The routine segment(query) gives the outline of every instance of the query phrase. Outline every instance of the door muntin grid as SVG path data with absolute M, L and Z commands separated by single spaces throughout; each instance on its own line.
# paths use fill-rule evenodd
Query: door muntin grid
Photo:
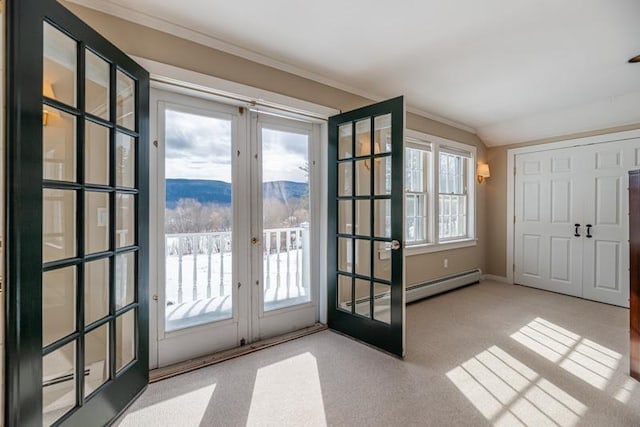
M 335 254 L 337 270 L 336 309 L 353 315 L 375 320 L 390 325 L 391 273 L 391 258 L 389 254 L 392 241 L 388 221 L 387 204 L 391 204 L 391 115 L 387 113 L 338 125 L 337 194 L 337 232 L 336 236 L 337 250 Z
M 135 362 L 137 358 L 138 301 L 137 288 L 139 246 L 138 241 L 139 185 L 138 160 L 139 122 L 137 117 L 138 89 L 136 79 L 80 40 L 76 39 L 52 22 L 44 21 L 43 92 L 43 287 L 43 330 L 50 332 L 43 336 L 43 420 L 45 425 L 59 423 Z M 65 313 L 72 307 L 72 320 L 64 319 L 64 328 L 56 332 L 54 326 L 62 310 L 54 310 L 62 300 Z M 100 76 L 107 92 L 102 105 L 86 95 L 106 93 L 100 87 Z M 98 129 L 107 140 L 95 141 L 91 129 Z M 120 91 L 119 80 L 135 82 Z M 120 112 L 129 118 L 118 117 Z

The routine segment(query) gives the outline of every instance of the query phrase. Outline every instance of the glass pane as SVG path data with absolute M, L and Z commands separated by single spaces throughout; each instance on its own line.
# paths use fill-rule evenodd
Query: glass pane
M 371 244 L 369 240 L 356 239 L 356 252 L 355 273 L 360 275 L 369 276 L 371 275 Z
M 375 193 L 377 195 L 386 195 L 391 194 L 391 186 L 392 182 L 391 173 L 391 168 L 392 156 L 386 156 L 379 158 L 375 159 L 374 183 Z
M 352 196 L 352 162 L 347 162 L 343 163 L 338 163 L 338 196 Z
M 101 385 L 106 382 L 109 377 L 109 325 L 107 323 L 85 335 L 85 375 L 84 380 L 85 382 L 84 395 L 88 396 Z
M 391 279 L 391 255 L 390 244 L 387 242 L 374 242 L 374 278 L 390 281 Z
M 116 318 L 116 343 L 115 347 L 116 357 L 116 371 L 119 371 L 129 363 L 135 359 L 136 355 L 136 345 L 135 341 L 136 337 L 136 322 L 135 318 L 136 310 L 132 309 L 121 315 Z
M 338 270 L 345 272 L 352 273 L 352 244 L 353 240 L 346 238 L 338 238 Z
M 367 196 L 371 194 L 371 160 L 361 160 L 355 162 L 356 180 L 356 196 Z
M 166 197 L 165 220 L 165 278 L 166 331 L 231 318 L 233 314 L 233 240 L 232 181 L 233 137 L 231 120 L 171 110 L 165 110 L 165 143 Z M 189 233 L 200 233 L 196 237 Z
M 120 248 L 121 247 L 132 246 L 135 242 L 135 196 L 131 194 L 116 193 L 116 247 Z
M 43 262 L 48 262 L 68 258 L 73 258 L 76 254 L 76 191 L 44 189 L 43 192 Z
M 44 347 L 70 334 L 76 330 L 76 267 L 67 267 L 61 269 L 48 271 L 43 273 L 42 296 L 42 315 L 43 337 L 43 347 Z
M 391 310 L 391 290 L 390 286 L 383 284 L 378 283 L 374 283 L 374 295 L 373 299 L 374 305 L 374 319 L 385 323 L 390 324 Z
M 374 216 L 375 222 L 374 231 L 375 237 L 391 238 L 391 199 L 386 199 L 380 200 L 374 200 Z
M 116 260 L 115 294 L 116 311 L 134 302 L 135 296 L 136 274 L 136 252 L 130 252 L 123 254 L 117 255 Z
M 90 184 L 109 185 L 110 156 L 109 155 L 109 128 L 97 124 L 87 120 L 85 123 L 85 181 Z
M 371 120 L 369 119 L 356 122 L 356 150 L 357 156 L 367 156 L 371 154 Z
M 76 389 L 76 342 L 74 341 L 43 357 L 43 426 L 50 426 L 72 408 L 75 407 L 76 399 L 75 391 Z
M 87 191 L 85 195 L 85 252 L 88 254 L 105 251 L 109 250 L 109 239 L 110 235 L 109 228 L 109 193 L 105 192 L 91 192 Z
M 348 123 L 339 127 L 338 134 L 339 134 L 338 151 L 338 159 L 351 158 L 353 150 L 352 143 L 352 124 Z
M 71 106 L 76 106 L 77 43 L 75 41 L 52 26 L 45 22 L 43 25 L 44 34 L 43 41 L 43 94 L 48 97 Z
M 351 312 L 352 298 L 352 279 L 349 277 L 341 275 L 338 275 L 337 292 L 337 308 L 344 311 Z
M 338 201 L 338 233 L 351 234 L 352 232 L 352 202 L 348 200 L 346 201 Z
M 95 54 L 89 50 L 85 50 L 86 71 L 85 84 L 85 111 L 109 121 L 109 95 L 110 73 L 110 65 Z
M 311 299 L 309 284 L 310 270 L 310 235 L 309 162 L 308 151 L 310 134 L 261 127 L 262 171 L 262 238 L 264 286 L 264 310 L 268 311 L 307 302 Z
M 49 106 L 43 106 L 43 178 L 50 180 L 67 181 L 76 182 L 76 117 L 62 111 Z
M 407 156 L 406 169 L 405 186 L 406 190 L 413 192 L 424 192 L 424 163 L 425 151 L 408 148 L 405 151 Z
M 371 236 L 371 226 L 370 228 L 371 221 L 370 212 L 371 200 L 355 200 L 356 206 L 356 213 L 355 224 L 356 234 L 364 236 Z
M 128 129 L 135 130 L 135 84 L 134 80 L 130 78 L 120 71 L 117 71 L 116 80 L 116 88 L 117 92 L 116 101 L 116 123 Z
M 88 325 L 106 316 L 109 312 L 109 280 L 110 276 L 109 265 L 109 257 L 95 261 L 89 262 L 85 264 L 84 304 L 85 310 L 85 325 Z
M 124 187 L 135 188 L 135 138 L 129 136 L 117 131 L 116 136 L 116 185 L 120 187 Z
M 374 121 L 375 135 L 374 133 L 375 145 L 375 154 L 391 152 L 392 148 L 391 145 L 391 114 L 387 114 L 381 116 L 375 117 Z
M 355 279 L 355 312 L 360 315 L 366 317 L 370 317 L 370 283 L 371 282 L 359 279 Z

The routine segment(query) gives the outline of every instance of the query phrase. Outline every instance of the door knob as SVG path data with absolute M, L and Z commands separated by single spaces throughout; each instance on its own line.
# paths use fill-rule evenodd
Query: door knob
M 580 224 L 575 224 L 574 227 L 575 225 L 575 230 L 574 237 L 580 237 L 579 230 Z
M 254 236 L 251 240 L 251 243 L 254 245 L 259 244 L 259 240 L 255 237 Z
M 400 242 L 397 240 L 392 240 L 391 244 L 391 248 L 392 250 L 396 250 L 400 249 Z

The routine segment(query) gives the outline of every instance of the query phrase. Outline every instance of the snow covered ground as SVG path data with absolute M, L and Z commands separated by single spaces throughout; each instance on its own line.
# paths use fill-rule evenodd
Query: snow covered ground
M 215 253 L 210 256 L 206 254 L 186 255 L 181 256 L 182 271 L 180 273 L 180 257 L 176 254 L 166 256 L 166 330 L 172 330 L 209 322 L 231 318 L 233 314 L 232 289 L 233 282 L 232 271 L 232 254 L 228 252 L 223 254 Z M 310 297 L 308 285 L 304 287 L 303 282 L 308 282 L 308 273 L 303 273 L 303 249 L 294 249 L 289 251 L 289 258 L 285 253 L 264 255 L 263 281 L 264 285 L 264 310 L 267 311 L 309 301 Z M 240 269 L 251 268 L 239 259 Z

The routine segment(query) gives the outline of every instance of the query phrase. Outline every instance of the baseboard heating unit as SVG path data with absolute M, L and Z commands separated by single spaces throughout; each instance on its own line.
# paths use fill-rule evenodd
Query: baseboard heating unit
M 481 272 L 478 268 L 470 271 L 448 276 L 422 283 L 409 286 L 406 289 L 406 302 L 409 303 L 467 285 L 478 283 L 481 278 Z

